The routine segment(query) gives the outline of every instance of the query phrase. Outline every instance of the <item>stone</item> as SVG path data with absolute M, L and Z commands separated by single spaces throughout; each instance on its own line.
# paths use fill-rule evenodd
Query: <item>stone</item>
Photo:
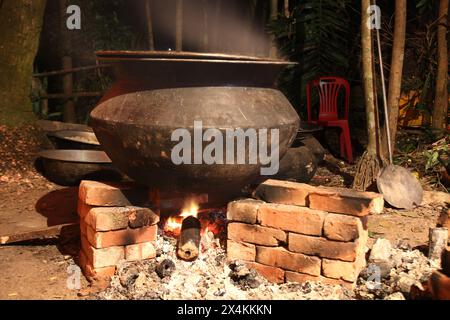
M 285 232 L 276 229 L 240 223 L 230 223 L 228 226 L 228 238 L 237 242 L 243 242 L 260 245 L 267 246 L 278 246 L 282 243 L 286 243 L 287 239 L 287 236 Z
M 264 202 L 251 199 L 242 200 L 236 201 L 229 203 L 227 213 L 227 219 L 230 221 L 246 223 L 251 224 L 255 224 L 257 220 L 257 215 L 258 209 Z
M 256 257 L 256 245 L 241 242 L 237 242 L 232 240 L 228 240 L 227 243 L 227 257 L 228 261 L 240 260 L 247 261 L 255 261 Z
M 307 236 L 291 233 L 290 232 L 288 240 L 288 247 L 289 251 L 314 256 L 318 256 L 322 258 L 325 258 L 352 262 L 356 260 L 358 246 L 356 242 L 344 242 L 330 241 L 324 238 Z
M 385 239 L 379 238 L 375 243 L 372 248 L 369 258 L 369 262 L 376 264 L 378 263 L 391 261 L 393 250 L 392 246 L 389 240 Z
M 321 271 L 321 259 L 316 257 L 312 257 L 305 255 L 297 253 L 292 253 L 285 249 L 280 247 L 276 248 L 270 248 L 257 246 L 257 251 L 256 262 L 266 265 L 275 267 L 280 268 L 286 270 L 307 274 L 315 276 L 319 276 Z
M 397 283 L 397 287 L 400 292 L 408 295 L 410 293 L 411 289 L 412 286 L 417 284 L 419 282 L 413 278 L 412 278 L 405 274 L 401 275 Z
M 394 293 L 386 297 L 384 300 L 399 301 L 406 300 L 404 295 L 400 292 L 395 292 L 397 293 Z
M 366 222 L 359 218 L 355 217 L 337 214 L 330 214 L 326 216 L 324 224 L 324 235 L 327 239 L 332 240 L 346 242 L 354 241 L 360 237 L 360 235 L 367 227 L 365 229 Z
M 95 232 L 92 228 L 88 226 L 87 231 L 87 238 L 90 244 L 97 249 L 118 246 L 123 246 L 147 242 L 152 242 L 156 240 L 158 227 L 156 225 L 137 229 L 127 229 L 115 231 L 103 232 Z
M 318 236 L 321 236 L 325 217 L 327 216 L 327 212 L 312 210 L 308 208 L 289 205 L 267 204 L 259 206 L 258 217 L 258 223 L 263 226 L 302 234 Z

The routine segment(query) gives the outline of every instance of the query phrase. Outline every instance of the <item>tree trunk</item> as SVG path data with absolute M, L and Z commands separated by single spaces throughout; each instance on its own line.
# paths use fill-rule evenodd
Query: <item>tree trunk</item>
M 380 164 L 377 149 L 377 134 L 376 113 L 374 93 L 373 54 L 373 48 L 371 31 L 368 27 L 368 21 L 370 18 L 368 11 L 370 4 L 370 0 L 362 0 L 361 13 L 362 17 L 361 32 L 362 61 L 363 77 L 367 123 L 368 143 L 366 151 L 358 163 L 357 170 L 353 184 L 353 189 L 364 191 L 375 182 L 380 169 Z
M 438 29 L 438 67 L 436 85 L 435 103 L 434 104 L 432 125 L 434 129 L 445 129 L 447 124 L 448 102 L 448 48 L 447 39 L 448 17 L 449 0 L 440 0 L 439 15 L 440 19 Z
M 176 28 L 175 43 L 175 47 L 176 51 L 182 51 L 183 49 L 183 0 L 176 0 Z
M 290 0 L 284 0 L 284 14 L 286 18 L 289 18 L 291 14 L 290 11 Z
M 398 119 L 399 113 L 399 105 L 401 92 L 403 69 L 406 31 L 407 15 L 407 0 L 396 0 L 394 37 L 389 83 L 388 98 L 389 118 L 391 134 L 391 143 L 393 148 L 395 150 Z
M 271 20 L 276 20 L 278 16 L 278 5 L 279 1 L 277 0 L 271 0 L 270 6 L 271 10 Z M 277 58 L 278 56 L 278 51 L 275 36 L 273 35 L 271 35 L 271 42 L 270 57 L 273 58 Z
M 30 98 L 32 82 L 33 66 L 35 57 L 38 49 L 44 14 L 46 1 L 44 0 L 2 0 L 0 3 L 0 124 L 13 125 L 20 125 L 31 121 L 33 117 L 31 102 Z
M 148 40 L 149 50 L 154 51 L 155 49 L 155 45 L 153 28 L 153 24 L 151 11 L 150 0 L 146 0 L 145 6 L 147 27 Z
M 368 8 L 370 4 L 370 0 L 362 0 L 362 14 L 363 16 L 361 37 L 362 53 L 362 61 L 363 81 L 365 97 L 366 115 L 368 135 L 368 142 L 367 151 L 372 154 L 376 153 L 376 144 L 377 146 L 376 137 L 376 115 L 374 92 L 374 84 L 373 63 L 374 59 L 373 54 L 373 46 L 371 30 L 367 26 L 367 22 L 369 16 L 365 8 Z

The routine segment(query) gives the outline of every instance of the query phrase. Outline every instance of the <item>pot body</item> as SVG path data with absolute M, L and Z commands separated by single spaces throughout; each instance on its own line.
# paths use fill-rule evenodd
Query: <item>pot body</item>
M 228 162 L 225 155 L 230 151 L 227 135 L 231 132 L 256 132 L 258 137 L 267 130 L 269 134 L 268 156 L 272 147 L 277 147 L 279 159 L 283 157 L 294 139 L 299 126 L 299 117 L 284 95 L 273 86 L 276 76 L 286 64 L 281 63 L 254 61 L 224 61 L 172 59 L 161 61 L 157 59 L 119 60 L 115 56 L 112 61 L 117 79 L 116 83 L 92 112 L 90 122 L 101 145 L 116 166 L 137 182 L 165 191 L 208 193 L 212 201 L 225 201 L 237 196 L 246 185 L 260 182 L 271 177 L 261 176 L 262 161 L 251 163 L 248 153 L 252 146 L 249 139 L 245 139 L 246 163 L 237 163 L 237 157 L 243 149 L 232 148 L 234 163 Z M 194 161 L 213 141 L 222 140 L 222 145 L 213 154 L 222 151 L 224 161 L 210 164 L 203 160 Z M 173 160 L 173 151 L 183 141 L 190 145 L 191 149 L 184 149 L 191 160 L 180 164 Z M 195 143 L 209 129 L 215 129 L 216 138 Z M 181 129 L 189 139 L 173 139 L 173 135 Z M 275 129 L 279 136 L 278 143 L 271 145 L 271 133 Z M 203 130 L 197 130 L 200 123 Z

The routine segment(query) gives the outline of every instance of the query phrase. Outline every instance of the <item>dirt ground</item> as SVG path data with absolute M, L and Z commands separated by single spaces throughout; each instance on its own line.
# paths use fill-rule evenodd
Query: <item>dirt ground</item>
M 59 187 L 49 182 L 37 173 L 32 165 L 37 151 L 43 144 L 34 142 L 31 147 L 27 144 L 22 146 L 20 141 L 27 140 L 18 134 L 0 129 L 0 155 L 4 160 L 0 165 L 0 231 L 9 228 L 32 228 L 38 225 L 49 226 L 73 221 L 76 205 L 76 192 Z M 79 235 L 76 229 L 69 228 L 62 232 L 61 236 L 43 240 L 10 245 L 0 246 L 0 299 L 48 299 L 52 300 L 67 299 L 83 299 L 78 290 L 68 289 L 67 282 L 71 277 L 79 246 Z M 427 245 L 429 227 L 434 227 L 441 212 L 449 209 L 442 205 L 429 205 L 409 211 L 386 209 L 383 214 L 371 216 L 368 223 L 371 239 L 380 237 L 387 238 L 394 243 L 400 240 L 407 243 L 412 247 Z M 329 166 L 320 168 L 312 183 L 333 186 L 347 186 L 351 177 L 353 167 L 346 167 L 337 171 Z M 81 288 L 84 289 L 89 285 L 85 278 L 81 277 Z M 32 221 L 31 225 L 27 225 L 27 221 Z

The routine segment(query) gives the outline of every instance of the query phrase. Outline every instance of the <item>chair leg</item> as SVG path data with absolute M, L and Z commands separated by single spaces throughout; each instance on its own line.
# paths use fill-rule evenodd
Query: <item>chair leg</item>
M 346 158 L 346 147 L 345 132 L 343 127 L 340 134 L 340 152 L 341 158 Z
M 348 125 L 343 128 L 345 144 L 347 160 L 351 165 L 353 163 L 353 159 L 352 146 L 350 132 Z

